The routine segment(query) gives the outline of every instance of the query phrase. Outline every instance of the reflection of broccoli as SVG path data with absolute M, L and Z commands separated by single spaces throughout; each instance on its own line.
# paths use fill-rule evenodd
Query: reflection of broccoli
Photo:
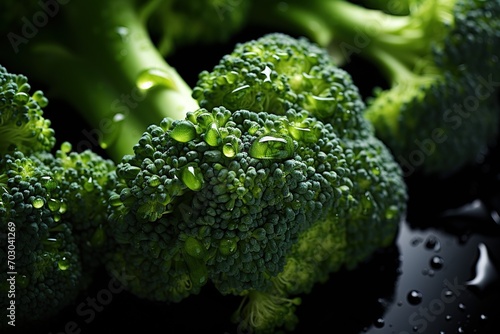
M 56 138 L 48 120 L 43 118 L 42 109 L 47 102 L 40 90 L 30 95 L 30 87 L 25 76 L 8 73 L 3 67 L 0 78 L 0 94 L 2 105 L 0 112 L 2 142 L 9 142 L 0 151 L 0 226 L 9 236 L 0 240 L 0 261 L 4 267 L 0 275 L 0 292 L 6 297 L 11 289 L 10 272 L 15 272 L 15 320 L 16 328 L 30 327 L 55 315 L 71 302 L 82 288 L 88 285 L 96 268 L 103 264 L 103 258 L 111 244 L 106 232 L 107 200 L 115 179 L 115 164 L 90 151 L 72 152 L 70 143 L 63 143 L 59 149 L 51 153 Z M 2 298 L 0 305 L 5 310 L 10 304 L 9 298 Z M 22 135 L 10 137 L 14 132 Z M 5 326 L 7 322 L 3 321 L 1 326 Z
M 280 34 L 272 34 L 238 47 L 235 54 L 223 58 L 212 74 L 204 72 L 193 92 L 202 107 L 187 113 L 184 119 L 165 119 L 159 124 L 148 127 L 134 148 L 134 154 L 125 156 L 117 166 L 118 186 L 110 201 L 110 225 L 119 246 L 108 265 L 110 269 L 123 268 L 136 277 L 128 286 L 138 296 L 156 300 L 178 301 L 197 292 L 209 281 L 222 293 L 246 296 L 236 316 L 243 327 L 256 332 L 272 332 L 279 327 L 293 328 L 298 294 L 308 292 L 315 283 L 325 281 L 330 273 L 344 266 L 351 268 L 366 258 L 376 249 L 392 242 L 406 206 L 406 190 L 399 167 L 362 115 L 364 104 L 348 73 L 334 66 L 326 52 L 303 39 L 296 39 Z
M 267 25 L 306 35 L 323 46 L 329 45 L 335 54 L 340 54 L 346 58 L 355 54 L 372 62 L 385 77 L 389 85 L 388 89 L 380 89 L 367 101 L 368 107 L 365 115 L 374 124 L 377 136 L 385 142 L 399 160 L 414 160 L 412 168 L 428 173 L 449 172 L 475 161 L 479 152 L 486 148 L 497 135 L 499 116 L 497 104 L 497 87 L 484 87 L 484 82 L 496 82 L 495 76 L 499 69 L 498 55 L 500 51 L 500 1 L 452 0 L 417 0 L 407 1 L 407 15 L 386 13 L 388 8 L 379 1 L 377 6 L 382 10 L 369 9 L 344 0 L 326 1 L 319 0 L 305 1 L 257 1 L 253 4 L 255 23 Z M 416 159 L 415 152 L 426 153 Z M 483 88 L 478 94 L 478 85 Z

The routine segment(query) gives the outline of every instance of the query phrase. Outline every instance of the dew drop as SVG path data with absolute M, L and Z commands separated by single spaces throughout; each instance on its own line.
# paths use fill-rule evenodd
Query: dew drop
M 44 202 L 43 198 L 37 197 L 32 200 L 32 204 L 34 208 L 39 209 L 43 207 L 44 206 Z
M 27 93 L 23 92 L 19 92 L 14 95 L 14 101 L 16 104 L 20 104 L 22 105 L 26 104 L 29 100 L 30 96 Z
M 288 135 L 274 134 L 271 135 L 267 134 L 260 137 L 253 142 L 249 150 L 249 155 L 254 158 L 259 159 L 285 159 L 290 157 L 293 155 L 294 147 L 292 139 Z
M 383 328 L 385 324 L 385 320 L 381 318 L 379 318 L 374 322 L 374 326 L 377 328 Z
M 161 178 L 156 175 L 154 175 L 150 177 L 148 181 L 149 186 L 154 187 L 158 187 L 161 183 Z
M 430 266 L 434 269 L 439 269 L 443 268 L 444 265 L 444 261 L 442 257 L 438 256 L 433 256 L 430 260 Z
M 48 206 L 51 211 L 56 212 L 60 209 L 60 205 L 61 205 L 59 200 L 53 199 L 49 199 L 48 202 Z
M 175 84 L 172 79 L 169 73 L 160 69 L 153 68 L 142 71 L 137 77 L 136 84 L 138 88 L 144 90 L 148 90 L 155 87 L 160 86 L 168 88 L 175 88 Z
M 439 240 L 434 236 L 428 236 L 425 242 L 425 247 L 430 250 L 438 251 L 442 248 L 441 247 Z
M 66 257 L 63 257 L 62 259 L 57 262 L 58 268 L 63 271 L 67 270 L 69 267 L 69 262 Z
M 213 146 L 217 146 L 220 144 L 221 140 L 221 136 L 218 127 L 216 123 L 211 123 L 209 127 L 207 129 L 205 133 L 205 141 L 208 145 Z
M 89 192 L 93 191 L 95 187 L 94 188 L 94 183 L 92 177 L 90 177 L 84 182 L 83 186 L 86 191 Z
M 408 302 L 413 305 L 417 305 L 420 303 L 421 303 L 423 296 L 421 292 L 417 290 L 412 290 L 408 293 L 407 298 Z
M 171 138 L 179 142 L 187 142 L 193 140 L 196 136 L 196 129 L 193 123 L 183 120 L 176 123 L 175 127 L 171 130 L 169 134 Z
M 182 167 L 181 178 L 182 182 L 190 189 L 194 191 L 198 191 L 202 189 L 204 180 L 203 179 L 203 175 L 199 167 L 196 167 L 192 165 L 188 165 L 183 168 Z
M 222 239 L 219 244 L 219 251 L 224 255 L 229 255 L 234 253 L 237 249 L 237 243 L 235 239 L 229 239 L 225 238 L 227 239 Z
M 231 158 L 235 156 L 237 152 L 237 150 L 235 146 L 231 143 L 227 143 L 223 146 L 222 150 L 225 157 Z

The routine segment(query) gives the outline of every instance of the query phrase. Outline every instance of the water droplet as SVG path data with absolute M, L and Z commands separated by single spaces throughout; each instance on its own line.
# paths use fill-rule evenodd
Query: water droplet
M 44 206 L 44 202 L 43 198 L 37 197 L 32 200 L 32 204 L 34 208 L 39 209 L 43 207 Z
M 417 290 L 412 290 L 408 293 L 407 298 L 408 302 L 413 305 L 417 305 L 420 303 L 421 303 L 423 296 L 421 292 Z
M 217 124 L 214 122 L 210 124 L 205 133 L 205 138 L 204 138 L 206 143 L 211 146 L 218 146 L 221 142 L 221 137 Z
M 23 92 L 19 92 L 14 95 L 14 102 L 17 104 L 23 105 L 27 103 L 29 101 L 30 97 L 27 93 Z
M 465 311 L 466 307 L 463 303 L 459 303 L 458 305 L 458 309 L 462 311 Z
M 136 84 L 138 88 L 144 90 L 148 90 L 155 87 L 160 86 L 167 88 L 172 88 L 172 89 L 176 88 L 175 84 L 172 79 L 169 73 L 164 70 L 153 68 L 142 71 L 137 77 Z
M 49 199 L 48 204 L 49 209 L 54 212 L 58 211 L 60 208 L 60 201 L 55 199 Z
M 432 236 L 428 236 L 425 242 L 425 247 L 430 250 L 438 251 L 442 248 L 441 247 L 439 240 L 438 241 L 437 237 L 430 235 Z
M 271 81 L 271 77 L 272 69 L 267 66 L 260 72 L 266 76 L 266 79 L 265 77 L 264 82 Z
M 237 152 L 237 149 L 233 143 L 228 143 L 224 144 L 223 148 L 222 148 L 224 156 L 231 158 L 235 156 Z
M 385 324 L 385 320 L 381 318 L 379 318 L 374 322 L 374 326 L 377 328 L 383 328 Z
M 466 282 L 469 287 L 479 292 L 483 292 L 490 286 L 494 283 L 498 281 L 499 275 L 497 269 L 494 265 L 491 259 L 489 254 L 488 249 L 484 243 L 480 243 L 478 246 L 479 254 L 476 261 L 475 265 L 475 269 L 474 278 Z
M 185 250 L 187 254 L 194 258 L 199 259 L 203 258 L 205 254 L 205 250 L 201 242 L 196 239 L 192 237 L 188 237 L 185 242 L 184 247 Z
M 126 27 L 121 26 L 116 28 L 116 32 L 120 38 L 121 38 L 122 42 L 127 42 L 130 34 L 129 29 Z
M 194 191 L 198 191 L 202 189 L 204 181 L 203 179 L 203 175 L 199 167 L 197 167 L 192 165 L 188 165 L 182 168 L 181 177 L 182 182 L 190 189 Z
M 158 187 L 161 183 L 161 179 L 156 175 L 154 175 L 150 177 L 148 181 L 149 186 L 154 187 Z
M 69 262 L 66 257 L 63 257 L 62 259 L 57 262 L 58 268 L 63 271 L 67 270 L 69 267 Z
M 91 177 L 89 177 L 83 185 L 84 189 L 88 192 L 89 192 L 93 191 L 95 187 L 94 186 L 93 178 Z
M 57 184 L 54 179 L 50 176 L 45 176 L 41 177 L 41 182 L 44 187 L 48 190 L 54 190 L 57 186 Z
M 196 136 L 196 129 L 194 124 L 190 122 L 185 120 L 180 120 L 169 133 L 170 137 L 179 142 L 187 142 L 193 140 Z
M 430 266 L 434 269 L 441 269 L 444 265 L 444 261 L 442 257 L 438 256 L 433 256 L 430 260 Z
M 235 239 L 222 239 L 219 244 L 219 251 L 224 255 L 229 255 L 233 253 L 237 250 L 237 243 Z
M 452 316 L 450 315 L 446 315 L 445 318 L 446 321 L 448 321 L 452 320 Z
M 294 146 L 292 139 L 288 136 L 279 134 L 273 134 L 271 135 L 263 135 L 253 142 L 251 146 L 249 151 L 249 155 L 254 158 L 261 159 L 285 159 L 293 156 Z

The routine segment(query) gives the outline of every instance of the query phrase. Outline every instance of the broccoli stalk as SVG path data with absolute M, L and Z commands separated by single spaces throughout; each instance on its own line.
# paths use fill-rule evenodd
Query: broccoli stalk
M 10 50 L 14 48 L 19 52 L 7 52 L 2 56 L 13 68 L 20 70 L 50 87 L 48 93 L 71 103 L 93 128 L 100 146 L 104 148 L 114 160 L 118 161 L 123 155 L 131 153 L 134 144 L 148 125 L 157 123 L 164 117 L 182 119 L 187 111 L 197 109 L 197 103 L 191 96 L 191 89 L 182 77 L 165 59 L 174 46 L 159 49 L 155 41 L 160 40 L 162 45 L 180 43 L 182 30 L 194 15 L 198 15 L 213 22 L 211 30 L 198 29 L 200 35 L 190 36 L 191 40 L 201 40 L 210 35 L 212 40 L 226 36 L 241 25 L 243 10 L 238 7 L 223 10 L 216 2 L 200 2 L 197 6 L 184 4 L 180 1 L 100 1 L 94 0 L 86 1 L 77 0 L 60 6 L 58 15 L 33 38 L 24 44 L 9 34 L 11 42 Z M 182 15 L 186 16 L 184 21 L 177 22 Z M 178 24 L 170 25 L 169 18 Z M 245 2 L 241 2 L 241 8 L 245 8 Z
M 254 3 L 252 17 L 259 17 L 254 23 L 287 30 L 299 35 L 305 35 L 324 47 L 328 47 L 341 64 L 351 60 L 355 55 L 369 60 L 386 80 L 387 87 L 377 87 L 366 100 L 368 105 L 364 116 L 374 124 L 378 136 L 388 145 L 401 164 L 406 166 L 405 174 L 418 170 L 427 173 L 448 173 L 476 161 L 478 155 L 485 151 L 498 134 L 499 117 L 496 78 L 499 66 L 498 59 L 499 47 L 500 1 L 418 0 L 407 2 L 408 13 L 390 14 L 388 9 L 371 9 L 343 0 L 320 1 L 316 0 L 306 2 L 290 0 L 283 2 L 270 2 L 258 1 Z M 478 96 L 477 86 L 482 86 L 488 93 Z M 483 84 L 494 82 L 493 88 Z M 472 98 L 475 104 L 471 107 L 468 103 Z M 379 2 L 378 8 L 386 8 Z

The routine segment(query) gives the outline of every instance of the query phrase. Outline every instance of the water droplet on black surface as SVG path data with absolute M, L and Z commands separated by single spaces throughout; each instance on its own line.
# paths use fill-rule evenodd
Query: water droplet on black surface
M 408 293 L 407 298 L 408 302 L 413 305 L 418 305 L 422 300 L 423 295 L 422 294 L 420 291 L 416 290 L 412 290 Z
M 379 318 L 375 321 L 374 326 L 377 328 L 383 328 L 385 324 L 385 323 L 384 319 L 380 318 Z
M 430 266 L 434 269 L 441 269 L 444 265 L 444 261 L 442 257 L 438 256 L 433 256 L 430 261 Z
M 430 250 L 438 251 L 442 248 L 441 247 L 439 240 L 434 236 L 428 236 L 425 242 L 425 247 Z

